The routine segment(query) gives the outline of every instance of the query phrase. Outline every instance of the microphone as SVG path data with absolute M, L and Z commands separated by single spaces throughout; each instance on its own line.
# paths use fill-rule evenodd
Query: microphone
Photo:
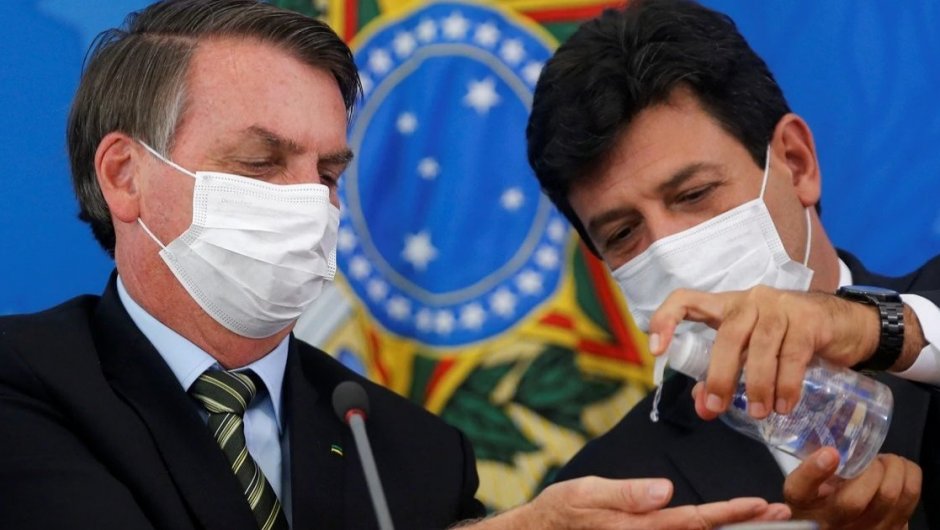
M 369 409 L 369 399 L 364 389 L 359 383 L 352 381 L 341 382 L 335 389 L 332 398 L 333 409 L 341 421 L 349 425 L 353 435 L 380 530 L 394 530 L 390 514 L 366 430 L 365 422 Z

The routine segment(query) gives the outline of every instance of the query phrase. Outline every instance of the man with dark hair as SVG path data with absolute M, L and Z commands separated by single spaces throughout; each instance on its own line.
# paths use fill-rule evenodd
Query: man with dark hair
M 290 336 L 296 320 L 334 274 L 338 216 L 337 180 L 352 156 L 346 141 L 346 122 L 360 88 L 350 49 L 324 23 L 253 0 L 165 0 L 129 17 L 125 28 L 104 33 L 91 53 L 69 118 L 68 145 L 81 213 L 117 268 L 102 296 L 81 296 L 42 313 L 0 318 L 0 528 L 190 529 L 374 528 L 376 523 L 352 435 L 331 408 L 331 395 L 340 382 L 354 380 L 364 387 L 371 403 L 370 432 L 393 521 L 401 528 L 440 528 L 484 514 L 474 495 L 478 482 L 472 450 L 462 433 L 399 396 L 352 373 L 323 352 Z M 789 509 L 755 498 L 660 510 L 673 491 L 669 481 L 586 478 L 552 486 L 527 505 L 467 526 L 479 528 L 659 527 L 692 528 L 735 521 L 787 517 Z
M 714 341 L 707 377 L 699 384 L 677 373 L 662 386 L 659 423 L 650 421 L 653 396 L 636 406 L 609 434 L 588 444 L 559 475 L 560 480 L 589 474 L 608 477 L 665 476 L 675 483 L 674 503 L 696 503 L 745 494 L 789 502 L 796 518 L 818 519 L 827 528 L 887 528 L 940 526 L 935 481 L 939 471 L 936 449 L 938 395 L 933 385 L 940 385 L 940 258 L 904 278 L 886 278 L 867 271 L 852 255 L 833 248 L 819 219 L 820 171 L 812 135 L 805 121 L 792 112 L 766 64 L 751 49 L 729 18 L 687 0 L 636 0 L 583 25 L 549 60 L 536 87 L 527 133 L 529 160 L 544 190 L 576 228 L 587 246 L 610 266 L 638 326 L 649 332 L 651 353 L 662 356 L 675 333 L 695 333 Z M 823 448 L 802 463 L 711 420 L 726 409 L 743 369 L 749 412 L 754 418 L 790 413 L 798 402 L 806 365 L 815 354 L 842 366 L 879 371 L 878 378 L 892 388 L 895 401 L 893 421 L 883 452 L 861 476 L 849 481 L 832 482 L 840 458 L 833 448 Z M 925 468 L 924 502 L 919 505 L 921 466 Z

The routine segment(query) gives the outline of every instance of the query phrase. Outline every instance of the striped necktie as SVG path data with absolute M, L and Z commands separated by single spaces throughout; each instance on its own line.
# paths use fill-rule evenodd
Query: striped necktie
M 257 375 L 250 371 L 240 372 L 209 370 L 202 374 L 190 388 L 189 393 L 209 411 L 208 426 L 231 465 L 233 471 L 240 483 L 250 507 L 261 530 L 285 530 L 289 528 L 277 496 L 258 465 L 248 452 L 246 443 L 243 420 L 244 413 L 257 393 L 257 389 L 263 385 Z

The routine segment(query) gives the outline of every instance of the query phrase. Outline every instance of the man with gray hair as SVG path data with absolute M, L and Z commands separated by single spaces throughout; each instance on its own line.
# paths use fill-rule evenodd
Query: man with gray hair
M 351 379 L 364 387 L 371 403 L 370 430 L 380 474 L 384 479 L 392 518 L 401 528 L 440 528 L 483 515 L 483 507 L 474 497 L 478 482 L 472 450 L 463 434 L 408 401 L 352 373 L 320 350 L 291 337 L 292 326 L 334 274 L 338 217 L 337 180 L 352 156 L 346 142 L 346 122 L 361 87 L 349 48 L 324 23 L 253 0 L 166 0 L 129 17 L 125 29 L 105 32 L 92 50 L 68 122 L 68 146 L 81 215 L 117 266 L 103 296 L 81 296 L 42 313 L 0 318 L 0 486 L 0 528 L 368 528 L 376 526 L 352 434 L 334 414 L 329 400 L 337 384 Z M 588 478 L 552 486 L 530 504 L 491 518 L 462 524 L 479 528 L 605 526 L 695 528 L 733 521 L 787 517 L 787 509 L 752 498 L 656 511 L 667 503 L 673 487 L 665 480 L 618 481 Z

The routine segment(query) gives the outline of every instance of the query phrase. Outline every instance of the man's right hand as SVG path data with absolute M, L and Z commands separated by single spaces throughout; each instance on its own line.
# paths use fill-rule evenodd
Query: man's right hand
M 850 480 L 843 480 L 833 477 L 839 463 L 837 450 L 830 448 L 824 448 L 815 452 L 788 476 L 784 485 L 784 497 L 798 519 L 813 519 L 818 522 L 821 530 L 897 530 L 905 528 L 920 496 L 922 475 L 919 467 L 914 463 L 896 455 L 880 454 L 862 474 Z
M 553 484 L 526 505 L 462 528 L 476 530 L 530 529 L 582 529 L 705 530 L 736 522 L 784 520 L 789 518 L 791 511 L 783 504 L 769 504 L 760 498 L 742 498 L 695 506 L 684 506 L 664 509 L 673 494 L 672 483 L 665 479 L 638 479 L 616 480 L 593 477 L 585 477 Z

